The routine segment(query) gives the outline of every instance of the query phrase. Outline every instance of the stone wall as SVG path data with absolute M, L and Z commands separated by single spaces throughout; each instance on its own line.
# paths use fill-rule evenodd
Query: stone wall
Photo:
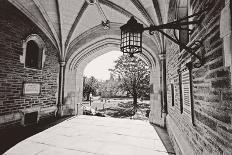
M 13 6 L 5 0 L 1 0 L 0 11 L 0 127 L 5 127 L 5 125 L 12 124 L 19 122 L 21 118 L 20 111 L 24 109 L 29 109 L 35 107 L 39 107 L 41 116 L 55 110 L 57 100 L 58 80 L 58 74 L 59 70 L 58 57 L 57 51 L 49 40 L 29 19 Z M 43 40 L 47 49 L 45 53 L 46 57 L 42 70 L 33 70 L 24 68 L 24 64 L 20 62 L 20 57 L 23 53 L 23 49 L 22 47 L 24 38 L 32 34 L 36 34 L 40 36 Z M 41 95 L 28 95 L 24 96 L 22 93 L 23 87 L 23 82 L 41 82 Z
M 221 16 L 221 12 L 226 3 L 224 0 L 214 0 L 210 1 L 206 0 L 189 0 L 194 13 L 205 6 L 210 3 L 212 7 L 208 13 L 203 15 L 206 16 L 199 26 L 193 26 L 194 30 L 190 37 L 190 43 L 195 40 L 202 40 L 205 48 L 201 48 L 195 52 L 199 54 L 204 53 L 205 63 L 201 68 L 193 68 L 192 73 L 192 80 L 193 104 L 189 106 L 191 111 L 189 114 L 186 105 L 188 101 L 184 100 L 181 94 L 180 83 L 179 72 L 185 65 L 186 61 L 192 61 L 195 59 L 184 51 L 180 51 L 178 46 L 166 39 L 167 47 L 167 86 L 168 108 L 167 127 L 174 146 L 179 154 L 231 154 L 232 150 L 232 102 L 231 75 L 230 66 L 225 65 L 225 52 L 223 46 L 223 40 L 220 36 L 220 26 L 222 23 Z M 174 10 L 170 9 L 169 14 L 169 21 L 174 20 Z M 173 84 L 174 89 L 171 89 L 171 84 Z M 181 104 L 181 98 L 183 102 L 183 107 Z M 173 7 L 174 3 L 169 6 Z M 183 108 L 183 112 L 181 112 L 181 108 Z

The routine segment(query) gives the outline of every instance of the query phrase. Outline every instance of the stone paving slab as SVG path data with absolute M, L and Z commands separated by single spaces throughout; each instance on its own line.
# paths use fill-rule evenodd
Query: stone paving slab
M 93 155 L 91 154 L 100 155 L 163 155 L 174 154 L 172 150 L 165 149 L 171 147 L 165 147 L 153 126 L 149 124 L 149 122 L 137 120 L 123 119 L 112 118 L 104 117 L 86 116 L 76 116 L 69 119 L 48 129 L 29 138 L 19 143 L 3 154 L 8 155 L 60 155 L 73 155 L 71 154 L 80 155 Z

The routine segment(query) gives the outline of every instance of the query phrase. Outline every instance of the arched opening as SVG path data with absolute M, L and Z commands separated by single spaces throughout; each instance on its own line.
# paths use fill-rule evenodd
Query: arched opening
M 114 62 L 123 54 L 119 51 L 110 51 L 98 57 L 97 57 L 87 64 L 84 70 L 83 83 L 84 88 L 83 93 L 83 100 L 89 101 L 89 97 L 90 93 L 95 96 L 97 95 L 102 97 L 113 96 L 113 90 L 110 91 L 109 89 L 114 88 L 116 89 L 116 86 L 113 86 L 114 85 L 116 85 L 114 78 L 115 80 L 119 77 L 117 77 L 110 72 L 109 69 L 113 69 L 115 65 L 115 63 Z M 111 88 L 110 84 L 107 88 L 106 90 L 106 84 L 107 82 L 113 84 L 112 86 Z M 103 92 L 103 87 L 105 88 L 105 92 Z
M 79 49 L 72 55 L 67 63 L 66 67 L 65 78 L 65 98 L 70 98 L 70 107 L 76 108 L 72 112 L 76 114 L 81 114 L 81 106 L 83 90 L 83 72 L 87 64 L 91 61 L 97 57 L 110 51 L 119 49 L 119 42 L 118 38 L 113 37 L 106 38 L 105 36 L 103 40 L 99 39 L 95 42 L 85 48 Z M 143 53 L 137 55 L 150 65 L 150 105 L 151 109 L 149 117 L 150 122 L 164 126 L 164 117 L 162 117 L 161 94 L 161 76 L 160 71 L 161 71 L 159 59 L 155 51 L 145 44 L 143 49 Z
M 30 68 L 37 69 L 41 69 L 41 63 L 42 65 L 41 58 L 42 54 L 41 53 L 39 47 L 35 41 L 31 40 L 27 42 L 26 52 L 25 67 Z
M 135 55 L 134 57 L 130 57 L 127 55 L 123 55 L 121 51 L 109 51 L 107 53 L 97 57 L 87 64 L 84 70 L 83 85 L 83 92 L 82 105 L 84 109 L 84 114 L 94 115 L 101 116 L 109 116 L 119 118 L 129 118 L 147 120 L 149 115 L 150 107 L 149 98 L 150 100 L 150 87 L 149 83 L 150 79 L 150 67 L 148 62 L 141 56 Z

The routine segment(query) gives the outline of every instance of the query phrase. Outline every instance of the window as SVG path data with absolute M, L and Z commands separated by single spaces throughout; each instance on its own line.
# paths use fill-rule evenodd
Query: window
M 185 68 L 182 69 L 181 74 L 181 88 L 183 107 L 183 115 L 185 115 L 192 124 L 195 125 L 194 114 L 194 105 L 193 94 L 192 77 L 192 65 L 191 63 L 187 63 Z
M 180 111 L 182 115 L 183 112 L 183 104 L 182 91 L 182 75 L 180 70 L 178 70 L 179 86 L 179 93 L 180 97 L 179 95 L 180 101 Z
M 175 98 L 174 88 L 174 84 L 171 84 L 171 92 L 172 102 L 172 106 L 174 106 L 175 99 L 174 96 Z
M 181 80 L 182 84 L 182 98 L 184 103 L 183 106 L 184 113 L 191 119 L 191 100 L 190 85 L 190 74 L 188 69 L 184 69 L 186 70 L 182 71 L 182 76 L 181 74 L 182 78 L 181 76 L 182 82 Z
M 45 52 L 45 45 L 43 41 L 38 35 L 34 34 L 28 36 L 26 40 L 23 41 L 23 54 L 20 58 L 21 63 L 24 63 L 24 67 L 30 69 L 32 69 L 41 70 L 43 66 L 45 59 L 44 50 Z
M 39 46 L 35 43 L 37 42 L 35 42 L 31 40 L 31 42 L 30 40 L 27 44 L 26 51 L 25 66 L 25 67 L 30 68 L 37 69 L 41 69 L 41 62 L 42 64 L 41 59 L 42 53 L 39 48 Z

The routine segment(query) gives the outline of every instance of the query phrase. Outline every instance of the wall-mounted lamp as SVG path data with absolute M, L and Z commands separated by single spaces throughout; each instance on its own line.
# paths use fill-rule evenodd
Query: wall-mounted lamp
M 134 17 L 132 16 L 128 22 L 124 25 L 120 27 L 121 31 L 121 42 L 120 46 L 121 50 L 123 53 L 128 53 L 132 58 L 135 53 L 139 53 L 142 52 L 142 34 L 144 30 L 144 28 L 142 24 L 138 23 Z
M 192 44 L 188 46 L 187 46 L 180 41 L 176 36 L 174 38 L 172 37 L 168 34 L 163 31 L 163 30 L 167 29 L 180 30 L 184 30 L 193 31 L 190 29 L 186 28 L 187 25 L 200 24 L 203 19 L 203 18 L 197 19 L 199 20 L 189 21 L 188 19 L 199 16 L 203 13 L 207 11 L 209 8 L 208 6 L 207 8 L 200 11 L 192 15 L 184 17 L 184 18 L 166 24 L 158 25 L 152 25 L 149 27 L 143 27 L 143 25 L 137 22 L 135 18 L 132 16 L 128 22 L 124 25 L 120 27 L 121 31 L 121 41 L 120 48 L 123 53 L 128 53 L 132 58 L 135 53 L 143 52 L 142 51 L 142 35 L 143 31 L 148 30 L 151 35 L 154 34 L 154 30 L 159 32 L 168 38 L 172 41 L 180 46 L 180 48 L 184 49 L 189 53 L 199 59 L 199 63 L 196 63 L 195 67 L 199 67 L 203 65 L 205 63 L 205 59 L 201 56 L 194 52 L 198 49 L 203 45 L 201 41 L 196 41 Z

